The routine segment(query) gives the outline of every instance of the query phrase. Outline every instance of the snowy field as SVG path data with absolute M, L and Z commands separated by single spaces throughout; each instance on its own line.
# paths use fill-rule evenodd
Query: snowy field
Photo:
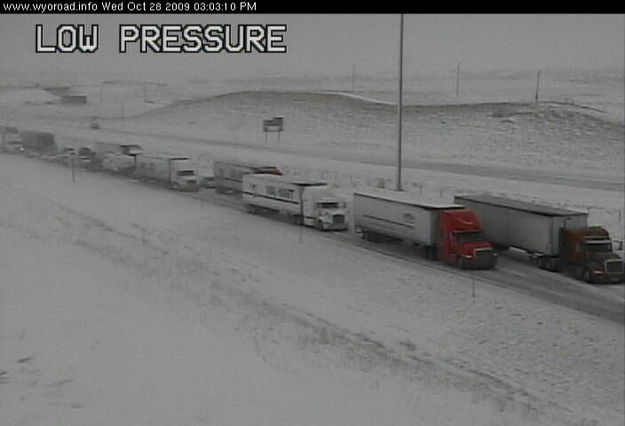
M 340 246 L 311 230 L 300 236 L 299 229 L 136 183 L 89 173 L 80 174 L 76 185 L 69 185 L 67 169 L 33 160 L 1 156 L 2 250 L 2 361 L 3 420 L 33 424 L 83 424 L 91 418 L 97 424 L 133 423 L 144 424 L 416 424 L 617 424 L 622 415 L 623 327 L 491 286 L 479 286 L 476 299 L 471 297 L 471 281 L 448 273 L 419 270 L 412 265 L 363 252 L 348 245 Z
M 499 287 L 479 284 L 474 298 L 471 278 L 372 253 L 317 233 L 115 177 L 80 171 L 74 185 L 66 167 L 4 154 L 0 158 L 0 280 L 2 287 L 0 330 L 0 410 L 5 424 L 173 424 L 512 425 L 619 425 L 624 421 L 624 326 Z M 261 159 L 278 165 L 290 174 L 328 179 L 344 194 L 365 186 L 394 186 L 394 107 L 387 87 L 362 87 L 358 96 L 333 93 L 341 87 L 308 85 L 292 92 L 259 85 L 252 91 L 230 86 L 201 91 L 202 82 L 145 84 L 113 81 L 97 86 L 75 85 L 72 90 L 90 95 L 87 107 L 63 106 L 49 90 L 13 85 L 0 90 L 1 124 L 54 131 L 60 145 L 83 146 L 102 140 L 137 142 L 151 150 L 189 154 L 206 174 L 215 158 Z M 459 101 L 436 92 L 425 95 L 415 88 L 405 114 L 405 187 L 415 194 L 449 201 L 456 193 L 485 191 L 589 211 L 591 222 L 606 226 L 616 239 L 623 239 L 623 159 L 622 81 L 603 76 L 553 84 L 550 98 L 537 105 L 517 91 L 467 91 Z M 284 115 L 286 128 L 279 143 L 271 133 L 266 142 L 260 129 L 263 119 Z M 101 124 L 99 131 L 87 128 L 94 116 Z

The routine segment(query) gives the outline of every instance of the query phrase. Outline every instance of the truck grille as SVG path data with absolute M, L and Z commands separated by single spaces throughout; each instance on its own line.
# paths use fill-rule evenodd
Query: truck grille
M 624 264 L 623 261 L 619 260 L 610 260 L 606 261 L 605 266 L 606 272 L 611 273 L 616 273 L 623 272 L 624 268 Z
M 343 215 L 334 215 L 333 218 L 333 224 L 337 225 L 346 223 L 345 222 L 345 216 Z

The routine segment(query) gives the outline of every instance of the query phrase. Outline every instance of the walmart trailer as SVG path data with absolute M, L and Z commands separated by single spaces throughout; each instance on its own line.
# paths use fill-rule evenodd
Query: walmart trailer
M 242 176 L 242 197 L 248 212 L 253 213 L 259 213 L 265 211 L 271 211 L 286 214 L 293 223 L 312 226 L 320 230 L 347 230 L 345 201 L 335 194 L 326 182 L 303 180 L 295 180 L 289 177 L 270 174 L 247 174 Z

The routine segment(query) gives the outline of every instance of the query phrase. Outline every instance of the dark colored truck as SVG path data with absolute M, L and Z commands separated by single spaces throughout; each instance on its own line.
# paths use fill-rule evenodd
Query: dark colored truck
M 555 272 L 560 271 L 567 272 L 587 282 L 621 283 L 624 279 L 624 261 L 613 250 L 613 243 L 607 230 L 599 226 L 588 226 L 588 213 L 500 197 L 481 194 L 456 196 L 455 202 L 463 204 L 477 213 L 481 219 L 486 237 L 496 247 L 502 248 L 515 247 L 528 253 L 531 260 L 540 268 Z

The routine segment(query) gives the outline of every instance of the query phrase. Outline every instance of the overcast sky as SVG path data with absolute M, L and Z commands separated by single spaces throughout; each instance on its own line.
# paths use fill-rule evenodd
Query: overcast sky
M 134 71 L 234 77 L 285 75 L 350 75 L 355 64 L 358 73 L 380 76 L 396 72 L 398 51 L 399 15 L 313 15 L 214 15 L 188 14 L 179 15 L 0 15 L 0 69 L 21 72 L 75 71 L 109 73 L 114 76 Z M 453 71 L 459 61 L 464 71 L 504 70 L 624 68 L 625 19 L 623 15 L 437 15 L 405 15 L 405 69 L 407 74 L 414 74 Z M 245 23 L 284 24 L 288 26 L 285 41 L 289 51 L 285 54 L 241 54 L 211 53 L 177 54 L 135 53 L 119 54 L 118 49 L 118 25 L 123 23 L 184 24 L 230 24 Z M 67 23 L 100 24 L 100 48 L 96 54 L 35 54 L 35 24 L 44 24 L 46 41 L 53 42 L 56 26 Z

